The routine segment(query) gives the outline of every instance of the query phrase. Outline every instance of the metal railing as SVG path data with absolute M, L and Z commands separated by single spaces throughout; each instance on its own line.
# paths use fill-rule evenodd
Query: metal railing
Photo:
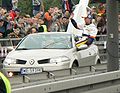
M 4 39 L 0 39 L 0 47 L 12 46 L 16 46 L 18 43 L 22 38 L 6 38 Z

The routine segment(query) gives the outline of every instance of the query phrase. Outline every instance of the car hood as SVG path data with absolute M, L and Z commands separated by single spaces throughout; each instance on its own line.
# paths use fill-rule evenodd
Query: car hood
M 66 55 L 66 53 L 67 53 L 71 52 L 69 50 L 71 49 L 58 49 L 60 50 L 56 49 L 44 49 L 36 50 L 38 49 L 34 50 L 15 50 L 17 51 L 14 50 L 10 52 L 7 56 L 8 57 L 18 59 L 25 59 L 23 60 L 32 59 L 37 59 L 35 60 L 41 59 L 45 59 L 55 57 Z

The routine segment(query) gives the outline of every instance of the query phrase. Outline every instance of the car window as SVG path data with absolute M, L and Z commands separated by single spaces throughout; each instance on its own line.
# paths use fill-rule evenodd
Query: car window
M 69 34 L 36 34 L 38 35 L 33 35 L 29 36 L 22 41 L 17 48 L 18 50 L 23 49 L 46 49 L 44 48 L 53 49 L 67 49 L 72 48 L 72 38 L 71 40 L 72 36 Z

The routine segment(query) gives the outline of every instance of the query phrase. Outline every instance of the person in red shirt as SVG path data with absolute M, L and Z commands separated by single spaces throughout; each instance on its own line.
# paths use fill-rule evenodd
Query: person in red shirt
M 16 16 L 17 18 L 18 14 L 19 16 L 20 10 L 16 8 L 15 10 L 11 10 L 9 13 L 10 17 L 12 17 L 12 20 L 14 20 Z

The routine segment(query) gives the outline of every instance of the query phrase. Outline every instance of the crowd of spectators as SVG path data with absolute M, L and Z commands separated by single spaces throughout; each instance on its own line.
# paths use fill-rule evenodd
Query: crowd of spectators
M 49 11 L 44 11 L 44 14 L 43 11 L 39 11 L 36 15 L 32 16 L 28 15 L 30 14 L 21 15 L 21 13 L 22 11 L 18 8 L 14 6 L 14 9 L 7 11 L 8 10 L 0 6 L 0 38 L 9 38 L 7 37 L 16 38 L 22 38 L 27 35 L 32 33 L 45 32 L 65 32 L 67 31 L 67 27 L 69 22 L 69 18 L 71 13 L 71 10 L 65 10 L 64 13 L 62 8 L 55 7 L 51 7 L 47 10 Z M 91 12 L 93 16 L 93 22 L 97 27 L 99 31 L 98 30 L 98 34 L 106 34 L 106 15 L 105 4 L 101 4 L 96 7 L 94 6 L 91 7 Z

